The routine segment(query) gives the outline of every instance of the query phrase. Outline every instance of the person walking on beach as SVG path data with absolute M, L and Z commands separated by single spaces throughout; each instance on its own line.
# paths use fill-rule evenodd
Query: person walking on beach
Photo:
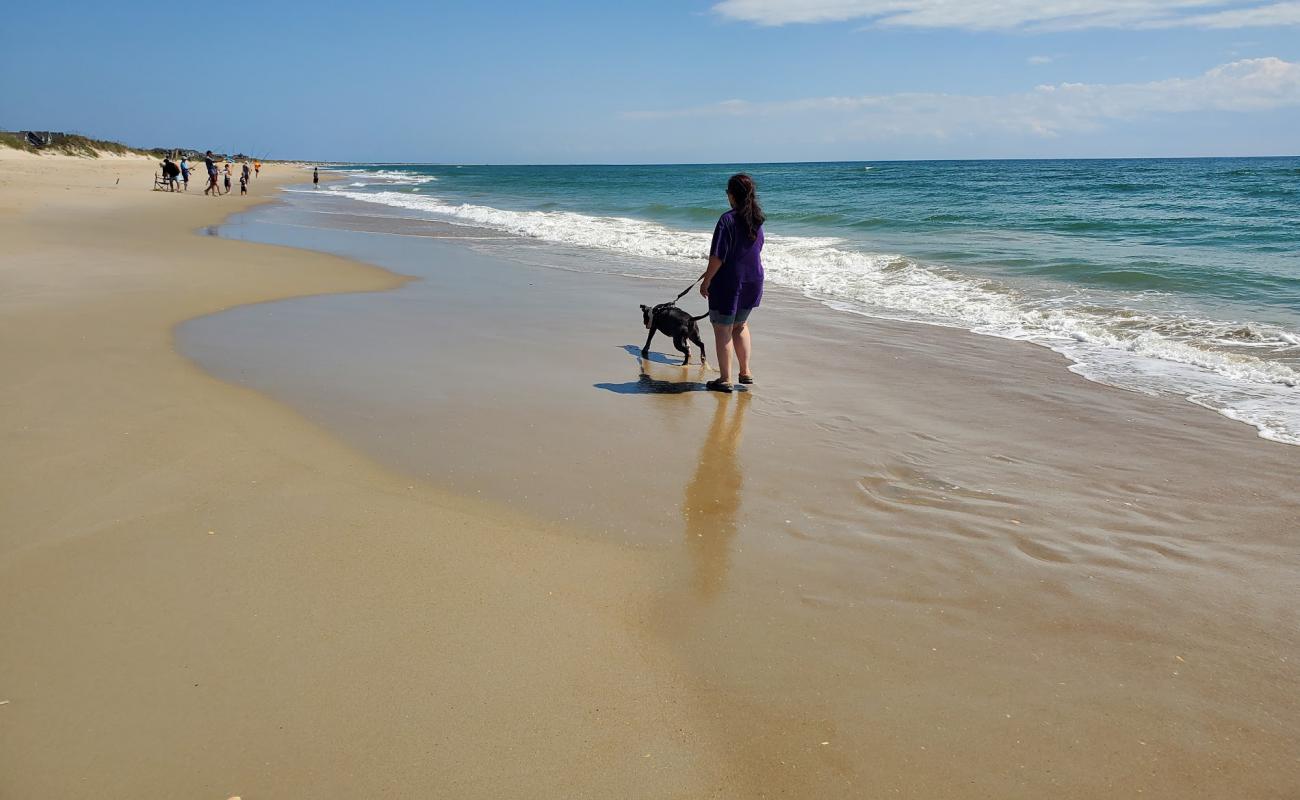
M 738 363 L 738 381 L 743 384 L 754 384 L 750 368 L 751 342 L 748 319 L 752 310 L 759 305 L 763 291 L 764 273 L 760 256 L 764 241 L 763 225 L 765 217 L 757 199 L 755 185 L 750 175 L 739 173 L 729 179 L 726 193 L 731 209 L 721 216 L 713 234 L 707 270 L 701 282 L 700 293 L 708 300 L 710 320 L 714 329 L 719 378 L 709 381 L 705 386 L 710 390 L 731 394 L 731 357 L 733 349 Z
M 247 172 L 244 172 L 240 177 L 239 182 L 241 195 L 247 195 L 247 187 L 249 179 Z
M 188 191 L 189 176 L 190 170 L 189 163 L 187 157 L 182 156 L 180 163 L 181 176 L 183 185 L 185 190 Z
M 319 177 L 318 168 L 314 167 L 313 170 L 313 182 L 314 188 L 319 188 Z
M 208 184 L 203 194 L 215 196 L 219 194 L 218 182 L 218 171 L 211 151 L 206 151 L 204 160 L 208 178 Z
M 261 164 L 260 160 L 256 160 L 254 163 L 254 177 L 260 174 L 260 170 Z
M 231 166 L 229 162 L 226 162 L 224 166 L 224 193 L 228 194 L 231 190 Z
M 251 179 L 250 166 L 248 162 L 244 160 L 241 167 L 241 179 L 244 183 Z

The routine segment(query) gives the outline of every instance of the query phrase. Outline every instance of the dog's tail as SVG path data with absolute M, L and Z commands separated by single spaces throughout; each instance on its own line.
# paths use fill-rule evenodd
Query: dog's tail
M 698 321 L 703 319 L 708 316 L 710 312 L 706 311 L 704 314 L 697 316 L 691 317 L 692 321 Z

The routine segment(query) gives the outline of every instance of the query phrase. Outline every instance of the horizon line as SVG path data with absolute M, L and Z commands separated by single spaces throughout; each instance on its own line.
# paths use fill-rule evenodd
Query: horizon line
M 508 166 L 519 167 L 536 166 L 567 167 L 622 166 L 702 166 L 779 165 L 905 163 L 1017 162 L 1074 161 L 1125 161 L 1192 160 L 1291 159 L 1300 158 L 1300 153 L 1292 154 L 1166 156 L 1098 156 L 1024 157 L 1008 156 L 977 158 L 909 158 L 740 161 L 623 162 L 619 161 L 599 162 L 423 161 L 393 161 L 377 160 L 357 161 L 297 159 L 275 159 L 281 161 L 299 161 L 325 166 L 447 166 L 451 167 L 476 166 Z

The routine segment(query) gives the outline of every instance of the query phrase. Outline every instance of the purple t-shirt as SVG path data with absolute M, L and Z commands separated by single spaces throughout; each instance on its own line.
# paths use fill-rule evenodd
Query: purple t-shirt
M 721 259 L 723 264 L 709 285 L 709 310 L 731 315 L 739 310 L 757 307 L 761 301 L 764 273 L 760 256 L 764 241 L 764 235 L 761 225 L 754 240 L 750 241 L 732 209 L 721 216 L 714 230 L 709 256 Z

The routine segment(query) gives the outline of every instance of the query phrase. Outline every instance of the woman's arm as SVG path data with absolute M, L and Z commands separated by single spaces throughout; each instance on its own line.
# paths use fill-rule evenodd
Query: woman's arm
M 700 292 L 703 297 L 707 298 L 711 281 L 721 267 L 723 263 L 722 259 L 716 256 L 710 256 L 707 268 L 700 285 Z

